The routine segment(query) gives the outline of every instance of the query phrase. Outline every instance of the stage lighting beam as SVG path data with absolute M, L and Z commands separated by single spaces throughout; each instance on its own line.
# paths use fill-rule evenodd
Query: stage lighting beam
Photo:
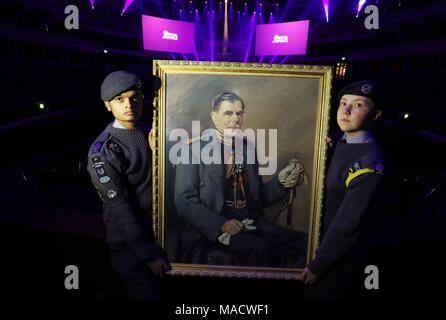
M 210 47 L 210 60 L 213 61 L 214 61 L 214 30 L 215 16 L 215 12 L 213 9 L 212 11 L 209 26 L 209 30 L 210 44 L 209 49 Z
M 322 0 L 323 4 L 326 17 L 326 21 L 329 22 L 329 0 Z
M 248 45 L 245 54 L 244 62 L 246 63 L 248 60 L 250 50 L 253 39 L 256 23 L 256 15 L 255 11 L 252 15 L 248 25 L 249 25 L 249 36 Z
M 196 9 L 195 14 L 195 25 L 196 29 L 200 30 L 200 16 L 198 10 L 199 9 Z M 194 50 L 195 60 L 198 61 L 199 61 L 199 56 L 196 45 L 194 43 Z
M 357 12 L 356 17 L 360 16 L 359 15 L 359 13 L 361 10 L 366 1 L 367 0 L 360 0 L 358 3 Z
M 121 13 L 121 17 L 124 13 L 133 2 L 135 0 L 126 0 L 124 7 Z
M 225 0 L 224 18 L 224 32 L 223 36 L 224 42 L 227 42 L 228 40 L 228 15 L 227 0 Z

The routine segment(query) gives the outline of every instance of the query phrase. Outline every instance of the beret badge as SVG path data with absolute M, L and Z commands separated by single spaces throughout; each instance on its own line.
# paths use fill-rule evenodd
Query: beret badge
M 372 86 L 368 84 L 364 84 L 363 86 L 362 84 L 361 91 L 364 94 L 370 94 L 373 90 Z

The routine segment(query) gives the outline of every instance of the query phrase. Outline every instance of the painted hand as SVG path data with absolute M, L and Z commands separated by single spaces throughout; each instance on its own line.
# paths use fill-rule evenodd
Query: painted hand
M 221 231 L 227 233 L 231 235 L 235 235 L 242 231 L 244 228 L 244 224 L 241 222 L 235 219 L 231 219 L 231 220 L 226 221 L 221 228 Z
M 304 181 L 306 185 L 308 181 L 308 176 L 304 169 L 304 167 L 298 159 L 292 158 L 287 166 L 278 173 L 278 178 L 282 185 L 286 188 L 293 188 L 294 186 L 299 185 Z

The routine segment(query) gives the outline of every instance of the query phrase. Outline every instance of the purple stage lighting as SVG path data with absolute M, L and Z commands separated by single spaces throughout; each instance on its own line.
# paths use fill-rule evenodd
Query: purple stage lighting
M 133 2 L 135 0 L 126 0 L 124 7 L 121 13 L 122 16 L 127 9 Z
M 94 8 L 94 1 L 92 0 L 90 0 L 91 6 L 93 10 Z
M 210 53 L 210 60 L 213 61 L 214 61 L 214 48 L 215 44 L 214 35 L 214 30 L 215 16 L 215 12 L 216 11 L 212 10 L 211 18 L 209 24 L 209 33 L 210 47 L 209 45 Z
M 284 64 L 289 57 L 289 55 L 287 56 L 283 59 L 282 60 L 280 63 L 280 64 Z
M 358 3 L 357 12 L 356 17 L 360 16 L 359 15 L 359 13 L 361 10 L 366 1 L 367 0 L 360 0 Z
M 198 11 L 199 10 L 196 10 L 195 15 L 195 25 L 198 31 L 199 30 L 201 29 L 200 15 Z M 194 45 L 194 52 L 195 60 L 198 61 L 199 61 L 199 55 L 196 47 Z
M 194 54 L 195 50 L 195 24 L 190 22 L 185 22 L 143 15 L 142 16 L 142 24 L 143 46 L 144 50 L 171 52 L 175 52 L 185 54 Z
M 326 17 L 326 21 L 329 22 L 329 0 L 322 0 L 323 4 Z
M 256 17 L 255 12 L 254 12 L 250 19 L 248 26 L 249 26 L 249 36 L 248 45 L 245 53 L 244 62 L 247 62 L 248 60 L 249 54 L 251 47 L 252 42 L 255 28 L 256 24 Z
M 309 20 L 304 20 L 302 21 L 288 22 L 284 23 L 266 24 L 257 25 L 256 30 L 255 56 L 266 55 L 301 55 L 306 54 L 307 41 L 309 26 Z

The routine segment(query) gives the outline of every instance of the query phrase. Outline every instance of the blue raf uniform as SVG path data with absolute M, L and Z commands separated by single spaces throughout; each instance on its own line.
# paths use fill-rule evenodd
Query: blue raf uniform
M 351 298 L 357 298 L 364 286 L 364 269 L 370 254 L 370 241 L 374 231 L 375 216 L 379 206 L 377 196 L 384 176 L 385 160 L 383 152 L 370 131 L 365 131 L 348 139 L 344 133 L 343 138 L 337 143 L 326 176 L 326 185 L 320 245 L 315 252 L 316 256 L 306 267 L 318 277 L 315 283 L 308 288 L 306 294 L 309 299 L 322 299 L 327 300 Z M 371 81 L 358 81 L 342 89 L 338 96 L 338 101 L 346 94 L 363 96 L 371 99 L 376 105 L 380 99 Z
M 109 250 L 112 268 L 121 278 L 133 298 L 156 300 L 163 298 L 160 282 L 158 278 L 146 264 L 162 257 L 167 261 L 164 251 L 157 244 L 154 237 L 152 223 L 152 191 L 151 175 L 152 171 L 151 152 L 148 141 L 150 127 L 142 123 L 132 129 L 125 128 L 116 121 L 110 123 L 92 144 L 89 150 L 87 169 L 91 177 L 91 181 L 103 202 L 103 219 L 106 231 L 106 239 Z M 104 101 L 108 101 L 118 94 L 130 90 L 139 80 L 137 76 L 122 71 L 118 71 L 108 76 L 103 83 L 101 94 Z

